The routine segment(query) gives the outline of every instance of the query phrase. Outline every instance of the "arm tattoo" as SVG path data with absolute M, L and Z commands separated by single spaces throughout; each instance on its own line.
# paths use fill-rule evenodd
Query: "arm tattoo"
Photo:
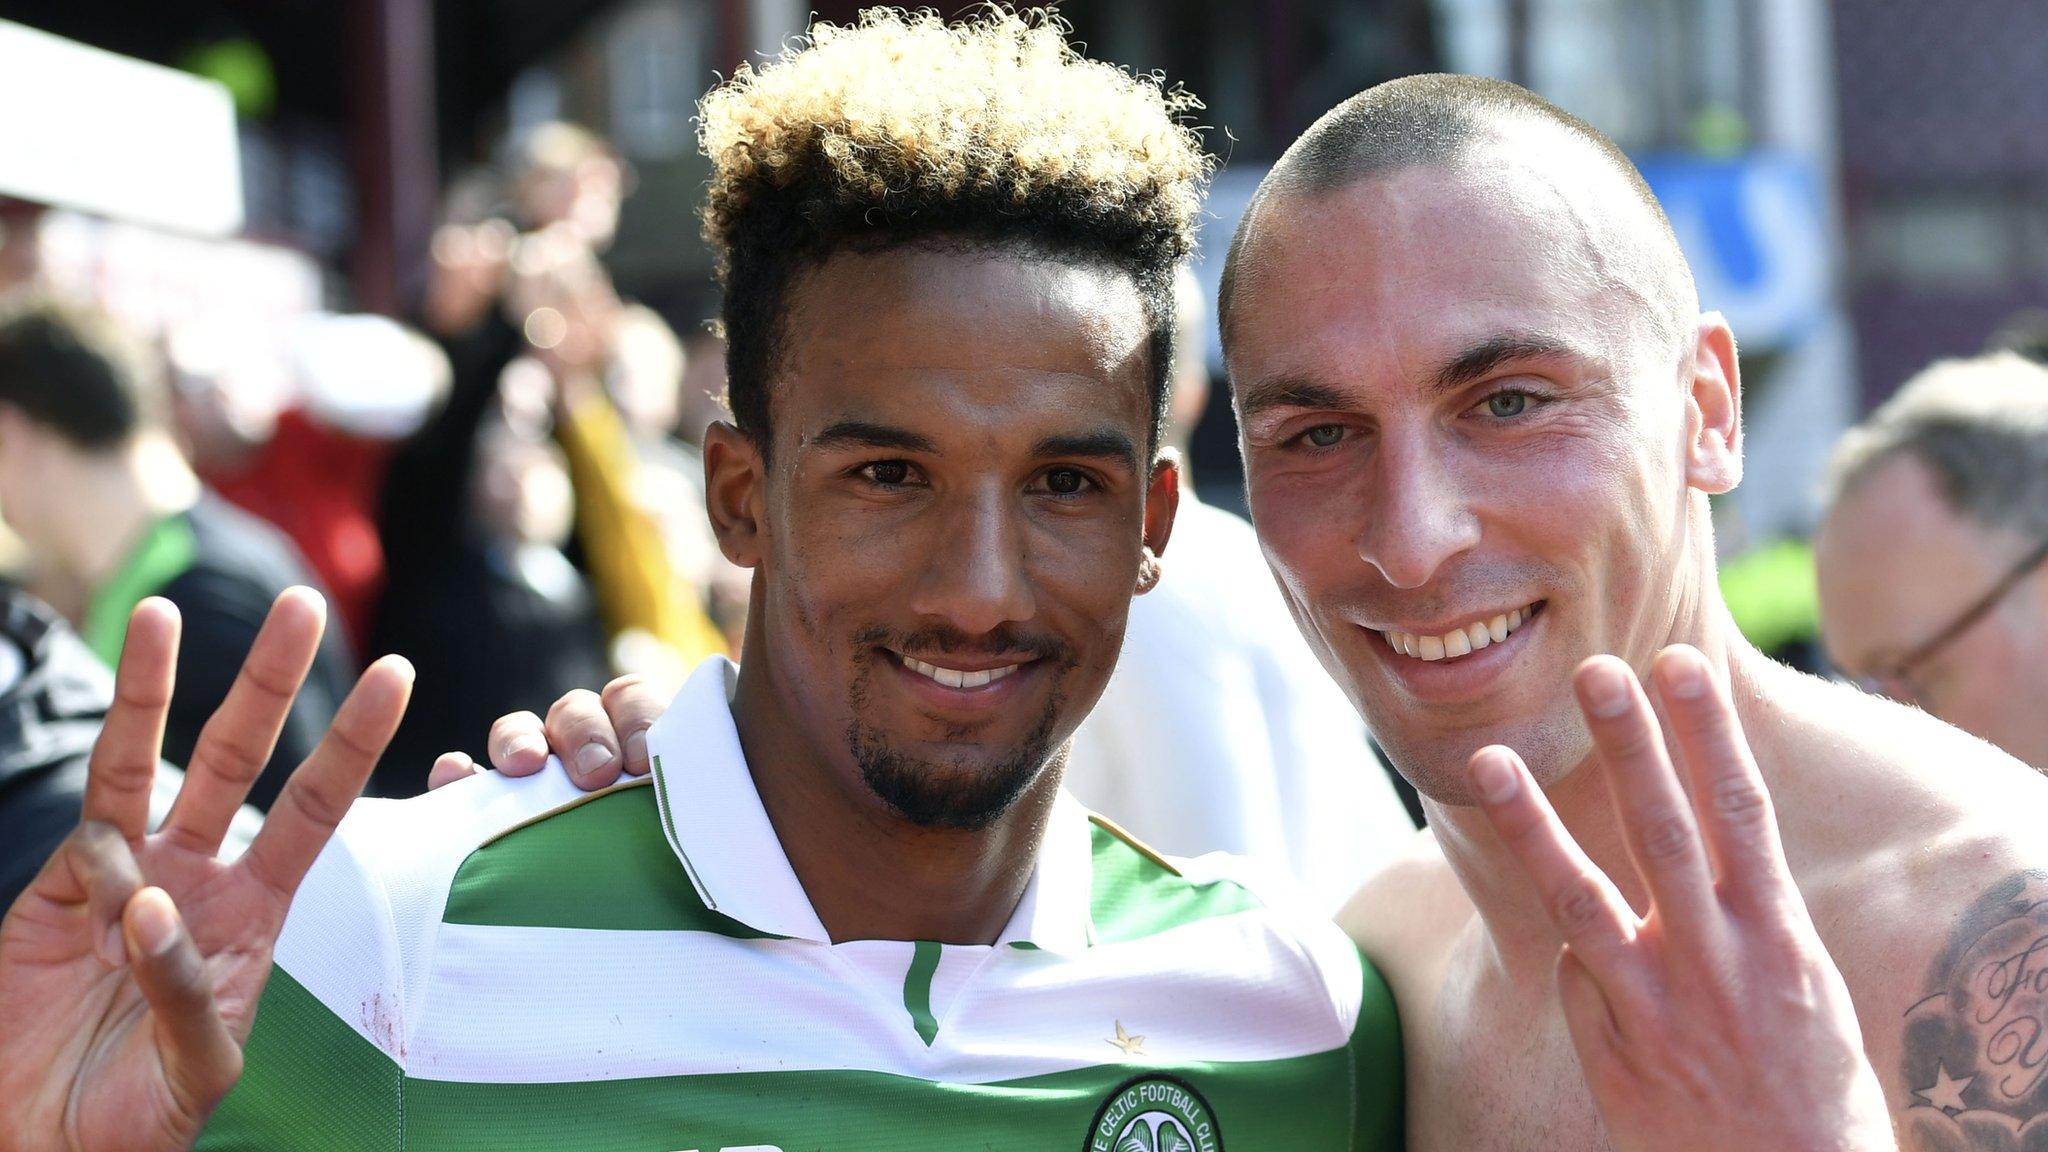
M 2048 1152 L 2048 870 L 2020 871 L 1991 888 L 1963 915 L 1929 978 L 1926 996 L 1905 1012 L 1903 1078 L 1914 1099 L 1901 1124 L 1922 1148 Z

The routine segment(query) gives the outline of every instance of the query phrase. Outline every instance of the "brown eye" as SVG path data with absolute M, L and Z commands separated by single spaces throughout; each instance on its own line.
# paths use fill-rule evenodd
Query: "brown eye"
M 886 486 L 895 486 L 905 484 L 909 478 L 909 465 L 904 460 L 877 461 L 865 467 L 870 479 L 879 484 Z
M 1057 495 L 1073 495 L 1082 492 L 1087 484 L 1086 477 L 1076 470 L 1063 468 L 1052 470 L 1046 474 L 1046 484 L 1049 491 Z
M 1321 425 L 1309 429 L 1305 435 L 1306 442 L 1316 447 L 1331 447 L 1343 440 L 1345 429 L 1339 425 Z

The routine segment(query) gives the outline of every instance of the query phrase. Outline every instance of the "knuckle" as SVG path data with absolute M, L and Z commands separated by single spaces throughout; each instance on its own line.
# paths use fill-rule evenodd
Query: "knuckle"
M 1690 820 L 1680 813 L 1667 811 L 1651 815 L 1643 824 L 1638 835 L 1639 848 L 1646 860 L 1661 864 L 1677 863 L 1690 858 L 1696 849 L 1696 835 Z
M 1551 907 L 1554 920 L 1567 937 L 1589 930 L 1601 920 L 1603 901 L 1597 887 L 1588 877 L 1577 877 L 1565 885 L 1551 897 Z
M 294 782 L 280 797 L 280 804 L 290 804 L 300 818 L 321 827 L 337 826 L 346 814 L 355 797 L 352 793 L 344 793 L 341 789 L 324 787 L 320 782 L 312 779 L 302 779 Z
M 1744 775 L 1717 781 L 1710 789 L 1710 803 L 1716 814 L 1728 823 L 1739 826 L 1759 825 L 1768 819 L 1770 814 L 1770 801 L 1767 793 L 1757 782 Z
M 201 750 L 195 753 L 195 761 L 203 762 L 207 769 L 233 783 L 244 784 L 251 782 L 267 766 L 269 750 L 259 748 L 250 742 L 213 733 L 210 740 L 202 733 Z

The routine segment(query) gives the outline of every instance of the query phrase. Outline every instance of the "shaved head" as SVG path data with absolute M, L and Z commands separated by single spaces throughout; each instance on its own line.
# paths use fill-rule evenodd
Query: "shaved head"
M 1239 280 L 1257 276 L 1259 221 L 1284 203 L 1320 198 L 1343 189 L 1415 167 L 1438 168 L 1484 180 L 1500 177 L 1505 167 L 1541 166 L 1568 197 L 1572 213 L 1592 224 L 1604 250 L 1601 271 L 1615 288 L 1639 302 L 1658 331 L 1674 340 L 1689 336 L 1699 309 L 1692 275 L 1665 214 L 1636 167 L 1615 143 L 1590 125 L 1515 84 L 1480 77 L 1438 74 L 1401 77 L 1358 94 L 1324 115 L 1291 146 L 1262 181 L 1232 240 L 1221 284 L 1218 318 L 1226 348 L 1231 340 L 1233 300 Z

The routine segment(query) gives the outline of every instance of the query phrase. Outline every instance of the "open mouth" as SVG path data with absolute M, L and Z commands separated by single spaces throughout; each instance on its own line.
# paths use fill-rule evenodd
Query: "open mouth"
M 1540 600 L 1510 611 L 1474 621 L 1437 635 L 1423 635 L 1396 630 L 1377 630 L 1391 649 L 1406 656 L 1429 662 L 1454 660 L 1503 642 L 1540 613 L 1547 601 Z
M 962 669 L 931 663 L 891 650 L 903 667 L 948 688 L 959 689 L 979 688 L 1002 680 L 1017 672 L 1024 666 L 1022 662 L 978 669 Z

